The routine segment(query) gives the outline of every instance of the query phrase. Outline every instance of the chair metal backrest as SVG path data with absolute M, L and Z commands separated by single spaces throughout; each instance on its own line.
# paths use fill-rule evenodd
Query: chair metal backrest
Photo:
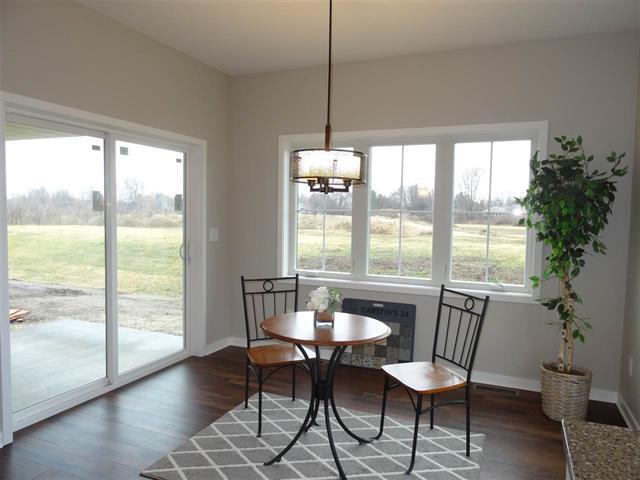
M 440 294 L 432 358 L 433 363 L 439 358 L 465 370 L 467 374 L 467 381 L 470 381 L 471 373 L 474 362 L 479 339 L 489 302 L 489 296 L 482 298 L 448 289 L 442 284 Z
M 298 300 L 298 275 L 289 277 L 261 278 L 248 279 L 243 276 L 241 278 L 246 331 L 247 347 L 251 346 L 252 342 L 262 341 L 270 339 L 262 331 L 259 326 L 262 321 L 273 315 L 297 310 Z

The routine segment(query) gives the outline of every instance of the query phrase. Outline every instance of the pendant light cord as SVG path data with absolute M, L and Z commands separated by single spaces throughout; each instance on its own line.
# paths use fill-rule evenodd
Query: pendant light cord
M 331 111 L 331 97 L 332 75 L 332 8 L 333 0 L 329 0 L 329 38 L 328 61 L 328 82 L 327 105 L 327 119 L 325 127 L 325 150 L 329 150 L 331 147 L 331 125 L 330 121 Z

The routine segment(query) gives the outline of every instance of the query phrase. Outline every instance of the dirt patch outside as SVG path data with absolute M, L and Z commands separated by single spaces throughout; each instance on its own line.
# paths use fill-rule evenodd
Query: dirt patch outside
M 105 323 L 105 290 L 86 288 L 76 288 L 67 286 L 10 280 L 10 307 L 26 309 L 31 312 L 22 323 L 11 323 L 11 329 L 25 328 L 36 323 L 50 322 L 63 319 L 83 320 L 98 323 Z M 175 335 L 183 335 L 183 299 L 143 294 L 120 294 L 118 298 L 118 325 L 144 331 L 165 333 Z

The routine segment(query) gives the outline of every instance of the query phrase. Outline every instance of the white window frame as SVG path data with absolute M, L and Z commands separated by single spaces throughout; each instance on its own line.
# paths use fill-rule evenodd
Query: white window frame
M 207 142 L 203 140 L 19 95 L 0 91 L 0 447 L 12 442 L 13 432 L 134 381 L 193 355 L 203 356 L 206 352 L 206 291 L 207 201 L 206 190 Z M 115 176 L 107 171 L 115 164 L 115 140 L 127 141 L 185 152 L 187 159 L 185 178 L 185 217 L 186 225 L 185 260 L 186 264 L 185 287 L 185 346 L 183 350 L 126 372 L 118 372 L 117 358 L 113 350 L 107 354 L 107 377 L 19 412 L 12 413 L 10 371 L 10 337 L 8 313 L 8 284 L 6 206 L 6 165 L 4 135 L 5 118 L 7 114 L 27 116 L 37 121 L 63 124 L 72 129 L 87 129 L 97 132 L 104 137 L 106 154 L 105 187 L 115 194 L 115 184 L 107 181 Z M 114 321 L 108 322 L 107 341 L 117 345 L 117 329 Z M 106 204 L 106 222 L 115 223 L 114 211 Z M 115 257 L 112 253 L 109 271 L 115 272 Z M 114 238 L 107 237 L 105 242 L 115 248 Z M 110 312 L 116 311 L 112 304 Z
M 546 157 L 548 130 L 547 121 L 443 127 L 438 127 L 334 133 L 334 141 L 368 153 L 372 146 L 436 144 L 436 163 L 433 220 L 434 227 L 432 256 L 432 271 L 430 279 L 373 275 L 367 273 L 369 253 L 369 180 L 366 187 L 353 187 L 352 222 L 352 273 L 313 272 L 295 269 L 296 237 L 296 184 L 289 181 L 289 153 L 298 148 L 320 147 L 323 143 L 323 134 L 282 135 L 279 139 L 278 258 L 278 271 L 279 275 L 301 274 L 301 284 L 316 285 L 330 284 L 344 288 L 401 293 L 438 295 L 441 283 L 464 291 L 487 292 L 496 300 L 531 303 L 539 296 L 539 289 L 533 289 L 529 277 L 540 274 L 542 263 L 542 245 L 535 240 L 534 231 L 528 230 L 525 272 L 525 285 L 521 286 L 455 281 L 450 279 L 454 185 L 454 147 L 455 143 L 518 140 L 531 140 L 531 151 L 539 151 L 542 158 Z

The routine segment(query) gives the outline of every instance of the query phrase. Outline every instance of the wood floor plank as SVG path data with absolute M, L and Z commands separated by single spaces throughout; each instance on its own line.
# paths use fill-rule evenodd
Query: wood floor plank
M 138 478 L 138 471 L 172 449 L 240 403 L 244 396 L 244 349 L 230 347 L 207 357 L 192 358 L 47 420 L 16 433 L 14 444 L 0 450 L 0 479 L 5 480 L 124 480 Z M 541 411 L 539 393 L 521 391 L 517 398 L 475 389 L 472 394 L 472 431 L 487 434 L 481 474 L 481 480 L 507 480 L 564 479 L 564 464 L 559 423 L 546 418 Z M 339 405 L 378 414 L 380 409 L 383 380 L 381 372 L 351 367 L 340 367 L 336 380 L 336 398 Z M 595 422 L 625 425 L 615 405 L 591 401 L 589 419 Z M 464 410 L 456 405 L 440 409 L 436 414 L 436 424 L 460 429 L 464 428 Z M 412 411 L 409 399 L 401 390 L 389 394 L 388 414 L 412 419 Z M 265 386 L 265 391 L 283 395 L 290 395 L 290 372 L 282 371 L 271 377 Z M 299 374 L 298 397 L 308 397 L 310 392 L 309 379 Z M 457 398 L 459 392 L 446 393 L 447 398 Z M 257 390 L 252 379 L 252 394 Z
M 46 466 L 32 461 L 19 455 L 13 451 L 13 446 L 9 445 L 0 450 L 0 479 L 9 479 L 32 480 L 50 469 Z
M 81 477 L 57 470 L 48 470 L 44 473 L 33 480 L 86 480 Z
M 31 437 L 22 439 L 14 447 L 19 454 L 34 462 L 46 465 L 53 469 L 83 478 L 94 480 L 130 479 L 138 477 L 138 469 L 128 467 L 116 462 L 104 460 L 94 455 L 89 455 L 85 453 Z

